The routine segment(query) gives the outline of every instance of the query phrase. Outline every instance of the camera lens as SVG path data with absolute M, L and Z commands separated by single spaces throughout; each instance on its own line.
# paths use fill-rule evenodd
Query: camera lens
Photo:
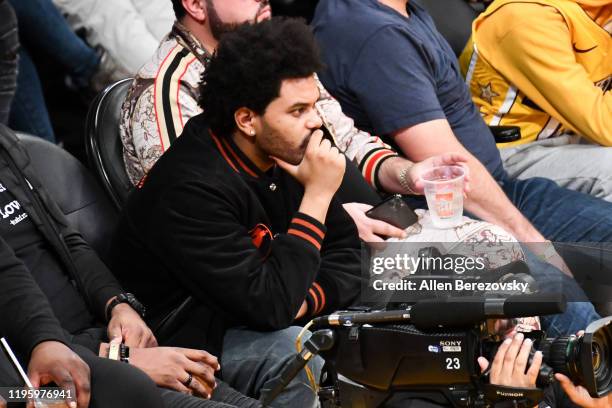
M 612 337 L 609 330 L 601 330 L 593 334 L 590 346 L 584 342 L 584 337 L 564 336 L 552 339 L 546 339 L 541 346 L 544 356 L 544 362 L 550 366 L 555 372 L 564 374 L 577 384 L 584 384 L 587 377 L 594 379 L 598 390 L 609 390 L 612 382 L 611 352 L 612 344 Z M 584 353 L 588 353 L 589 359 L 580 358 Z
M 601 348 L 599 344 L 593 344 L 592 347 L 592 354 L 593 366 L 595 373 L 599 372 L 601 367 L 602 357 L 602 352 Z
M 579 365 L 580 363 L 578 359 L 581 343 L 581 339 L 575 336 L 562 336 L 554 339 L 547 339 L 542 346 L 542 350 L 544 354 L 544 362 L 550 366 L 555 372 L 563 374 L 567 376 L 574 381 L 581 381 L 581 371 Z
M 594 335 L 591 348 L 591 352 L 596 384 L 598 389 L 601 390 L 609 389 L 612 382 L 612 367 L 610 367 L 611 357 L 612 337 L 610 331 L 597 331 Z

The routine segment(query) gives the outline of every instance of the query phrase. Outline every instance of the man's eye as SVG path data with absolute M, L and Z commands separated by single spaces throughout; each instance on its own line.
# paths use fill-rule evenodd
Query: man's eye
M 304 108 L 300 108 L 292 111 L 292 114 L 297 117 L 301 116 L 305 111 L 305 109 Z

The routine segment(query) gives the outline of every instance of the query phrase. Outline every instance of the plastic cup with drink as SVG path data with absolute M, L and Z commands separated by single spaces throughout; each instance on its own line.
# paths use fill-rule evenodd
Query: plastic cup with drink
M 421 176 L 424 186 L 424 190 L 431 217 L 433 224 L 436 228 L 445 229 L 451 228 L 459 225 L 462 219 L 465 170 L 462 166 L 441 166 L 430 169 Z

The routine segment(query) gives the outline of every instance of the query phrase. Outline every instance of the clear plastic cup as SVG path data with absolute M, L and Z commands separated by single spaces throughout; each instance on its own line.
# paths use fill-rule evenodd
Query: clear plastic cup
M 440 166 L 433 168 L 422 175 L 421 178 L 424 184 L 424 190 L 427 202 L 430 212 L 433 224 L 436 228 L 445 229 L 451 228 L 456 226 L 461 222 L 463 213 L 463 197 L 465 170 L 462 166 Z
M 34 400 L 34 407 L 37 408 L 69 408 L 69 407 L 68 403 L 64 400 L 50 399 L 39 398 Z

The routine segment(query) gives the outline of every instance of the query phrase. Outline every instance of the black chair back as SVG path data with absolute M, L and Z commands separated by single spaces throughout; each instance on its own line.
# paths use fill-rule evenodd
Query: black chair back
M 121 209 L 129 192 L 133 187 L 128 177 L 123 160 L 123 148 L 120 137 L 119 128 L 121 108 L 133 79 L 129 78 L 120 81 L 109 86 L 96 97 L 89 110 L 86 121 L 86 151 L 90 167 L 96 174 L 106 192 L 117 209 Z
M 457 56 L 461 54 L 471 35 L 471 31 L 472 21 L 477 17 L 478 12 L 470 6 L 466 0 L 417 0 L 417 3 L 423 6 L 432 17 L 438 30 L 449 43 Z
M 40 181 L 50 195 L 58 205 L 73 227 L 81 233 L 85 239 L 103 260 L 107 261 L 111 239 L 118 217 L 118 212 L 94 178 L 84 166 L 74 157 L 70 153 L 55 145 L 38 137 L 17 133 L 18 137 L 27 150 L 31 158 L 31 164 Z

